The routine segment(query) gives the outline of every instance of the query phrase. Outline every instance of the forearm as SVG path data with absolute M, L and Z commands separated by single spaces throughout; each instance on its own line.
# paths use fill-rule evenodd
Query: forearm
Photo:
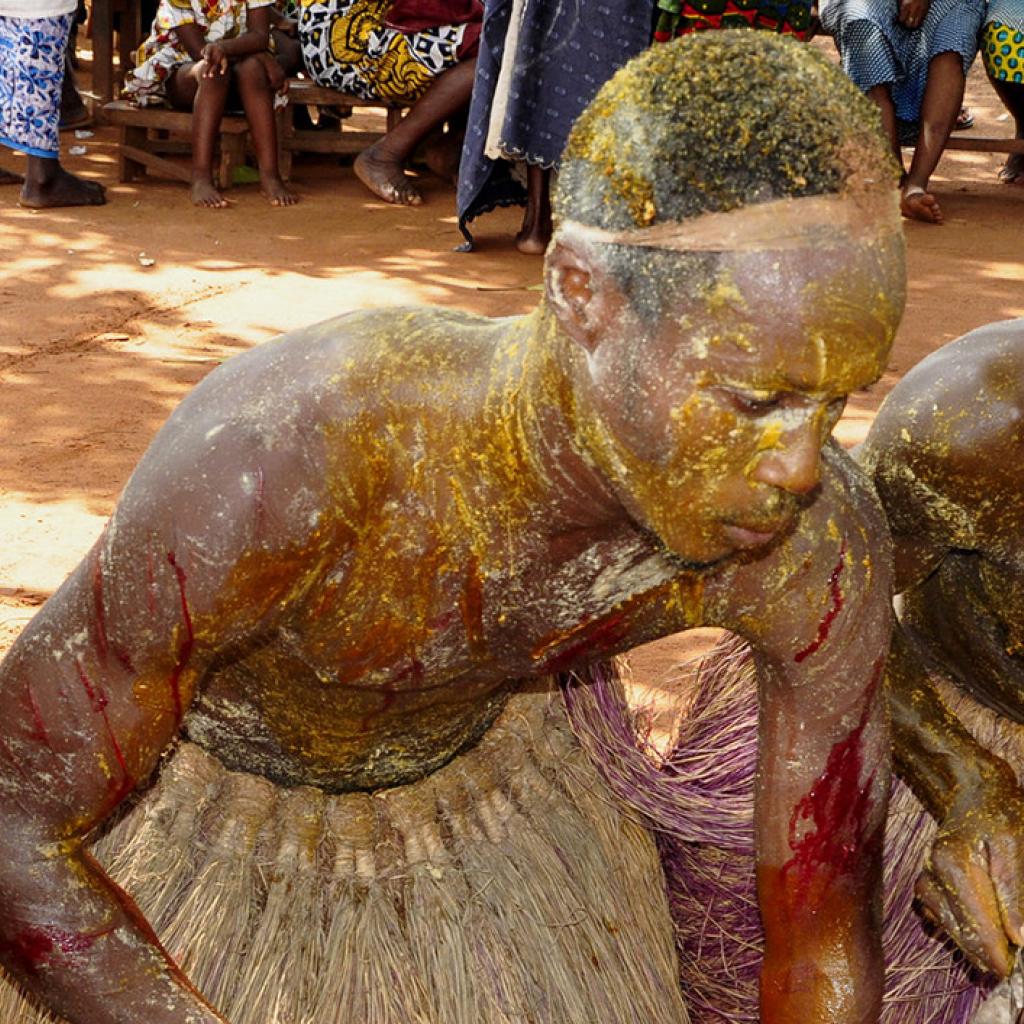
M 198 995 L 164 951 L 127 896 L 119 890 L 87 854 L 39 836 L 38 831 L 15 827 L 8 816 L 0 846 L 0 892 L 3 896 L 3 912 L 0 916 L 0 958 L 8 969 L 54 1011 L 72 1024 L 223 1024 L 223 1020 Z
M 269 43 L 269 31 L 250 29 L 235 37 L 218 41 L 230 61 L 234 62 L 250 55 L 267 51 Z
M 940 821 L 946 817 L 956 800 L 981 792 L 1016 785 L 1014 774 L 1006 763 L 978 743 L 947 706 L 931 681 L 924 666 L 916 656 L 899 625 L 894 628 L 891 650 L 886 669 L 886 680 L 891 714 L 896 770 L 931 814 Z

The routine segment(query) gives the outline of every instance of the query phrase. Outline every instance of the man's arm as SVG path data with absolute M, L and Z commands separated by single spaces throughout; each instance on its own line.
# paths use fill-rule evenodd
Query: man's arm
M 794 533 L 762 559 L 730 571 L 709 583 L 712 622 L 741 634 L 753 644 L 760 674 L 759 770 L 755 809 L 759 901 L 765 933 L 765 955 L 761 981 L 761 1019 L 767 1024 L 862 1024 L 878 1020 L 882 990 L 881 911 L 881 846 L 890 776 L 887 723 L 881 683 L 891 621 L 891 563 L 887 530 L 874 497 L 849 459 L 833 447 L 825 451 L 821 494 L 801 516 Z
M 897 770 L 940 826 L 915 889 L 924 908 L 977 966 L 1005 977 L 1013 968 L 1011 944 L 1024 945 L 1024 796 L 1009 765 L 979 744 L 946 706 L 907 637 L 897 625 L 886 673 L 893 724 L 893 739 Z
M 267 412 L 280 435 L 281 449 L 269 450 L 246 423 L 246 394 L 263 392 L 245 377 L 242 364 L 233 369 L 237 389 L 205 383 L 183 403 L 135 472 L 106 531 L 88 556 L 27 627 L 0 667 L 0 961 L 50 1008 L 75 1024 L 214 1024 L 222 1019 L 201 999 L 160 947 L 146 921 L 83 847 L 88 836 L 149 774 L 176 733 L 193 691 L 213 656 L 231 644 L 259 641 L 306 570 L 295 548 L 311 552 L 307 524 L 313 515 L 295 475 L 305 471 L 285 415 L 275 408 Z

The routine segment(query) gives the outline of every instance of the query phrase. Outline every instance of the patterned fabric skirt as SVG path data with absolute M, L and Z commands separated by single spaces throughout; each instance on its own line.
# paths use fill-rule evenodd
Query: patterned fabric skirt
M 471 52 L 476 36 L 471 23 L 440 25 L 413 32 L 400 31 L 387 25 L 386 18 L 393 0 L 301 0 L 298 16 L 300 41 L 306 69 L 318 84 L 365 98 L 399 102 L 413 102 L 424 92 L 432 80 Z
M 919 118 L 930 61 L 943 52 L 955 52 L 960 55 L 965 76 L 978 50 L 978 35 L 985 12 L 985 0 L 933 0 L 920 28 L 908 29 L 896 21 L 898 6 L 895 0 L 822 0 L 820 17 L 823 26 L 834 38 L 846 74 L 863 92 L 882 84 L 890 85 L 897 115 L 901 121 L 916 122 Z
M 59 154 L 59 114 L 66 45 L 74 16 L 73 12 L 64 15 L 35 19 L 0 17 L 0 143 L 33 156 L 56 159 Z
M 693 32 L 714 29 L 751 27 L 794 36 L 803 41 L 810 33 L 812 0 L 658 0 L 658 15 L 654 36 L 655 40 L 661 42 Z
M 981 39 L 981 50 L 983 62 L 989 77 L 995 80 L 1011 83 L 1024 83 L 1024 31 L 1018 28 L 1014 28 L 999 21 L 989 21 L 985 24 Z
M 653 0 L 606 0 L 591 10 L 579 0 L 485 0 L 485 16 L 458 181 L 457 200 L 460 227 L 470 248 L 473 240 L 467 225 L 477 217 L 498 207 L 526 203 L 526 188 L 512 173 L 513 161 L 550 169 L 557 168 L 571 126 L 600 88 L 624 63 L 647 47 L 650 40 Z
M 184 742 L 164 766 L 154 787 L 92 851 L 141 908 L 167 948 L 202 993 L 237 1024 L 686 1024 L 663 877 L 653 837 L 612 795 L 569 729 L 564 699 L 548 679 L 512 695 L 496 722 L 475 747 L 417 783 L 384 790 L 331 795 L 310 787 L 283 788 L 255 775 L 231 771 L 197 746 Z M 0 978 L 0 1020 L 5 1024 L 53 1023 Z

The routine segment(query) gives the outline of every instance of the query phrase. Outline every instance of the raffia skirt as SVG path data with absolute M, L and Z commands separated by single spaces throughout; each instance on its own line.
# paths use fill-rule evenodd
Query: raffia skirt
M 692 1024 L 756 1024 L 758 1020 L 758 979 L 763 947 L 755 884 L 753 801 L 757 753 L 757 685 L 748 647 L 732 638 L 721 643 L 703 660 L 687 667 L 672 688 L 684 694 L 688 706 L 679 719 L 670 754 L 661 757 L 650 744 L 644 750 L 642 709 L 626 706 L 617 677 L 603 669 L 592 670 L 586 686 L 567 693 L 575 731 L 620 799 L 643 815 L 658 837 L 676 929 L 681 978 Z M 914 885 L 937 826 L 905 785 L 895 782 L 885 834 L 883 946 L 886 972 L 881 1024 L 968 1024 L 995 983 L 971 970 L 952 945 L 926 925 L 914 908 Z M 939 679 L 934 679 L 948 704 L 981 743 L 1008 761 L 1024 783 L 1024 728 L 1001 717 Z
M 142 909 L 167 949 L 207 998 L 235 1024 L 677 1024 L 688 1019 L 680 994 L 672 928 L 658 853 L 648 830 L 615 799 L 570 730 L 562 697 L 549 683 L 513 695 L 497 721 L 476 747 L 418 783 L 372 793 L 329 795 L 311 787 L 279 788 L 261 777 L 230 771 L 190 742 L 181 744 L 162 769 L 156 784 L 92 851 Z M 53 1019 L 32 1006 L 8 983 L 0 982 L 0 1023 L 32 1024 Z

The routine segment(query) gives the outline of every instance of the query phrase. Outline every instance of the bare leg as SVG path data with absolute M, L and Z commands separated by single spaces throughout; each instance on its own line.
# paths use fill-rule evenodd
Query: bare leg
M 527 171 L 527 204 L 520 230 L 515 238 L 518 251 L 528 254 L 543 254 L 546 249 L 552 233 L 552 221 L 550 197 L 551 170 L 529 164 Z
M 1007 82 L 990 78 L 990 83 L 1015 121 L 1015 138 L 1024 140 L 1024 84 Z M 1000 173 L 999 178 L 1006 183 L 1024 187 L 1024 155 L 1017 153 L 1010 155 Z
M 296 195 L 287 189 L 280 176 L 278 162 L 277 137 L 273 103 L 274 94 L 265 60 L 274 60 L 270 56 L 261 54 L 247 57 L 234 66 L 239 91 L 248 122 L 260 172 L 261 190 L 273 206 L 293 205 L 298 201 Z
M 429 133 L 468 102 L 472 91 L 475 61 L 469 60 L 461 62 L 438 76 L 399 124 L 376 143 L 358 155 L 354 165 L 355 174 L 373 192 L 387 202 L 405 205 L 420 205 L 423 198 L 404 175 L 404 165 L 416 147 Z
M 935 56 L 930 63 L 921 113 L 921 131 L 904 187 L 901 206 L 904 216 L 934 223 L 942 223 L 943 218 L 937 199 L 927 191 L 929 180 L 943 152 L 962 104 L 965 84 L 961 58 L 958 53 L 950 51 Z
M 87 124 L 90 120 L 90 114 L 77 89 L 74 71 L 70 60 L 71 44 L 69 40 L 68 49 L 65 58 L 65 64 L 60 103 L 60 128 L 65 129 Z
M 231 72 L 207 78 L 203 77 L 204 63 L 190 63 L 179 66 L 169 77 L 166 88 L 167 97 L 174 108 L 193 111 L 192 142 L 192 174 L 191 197 L 195 205 L 210 208 L 223 208 L 229 204 L 214 185 L 213 174 L 214 151 L 231 79 Z
M 82 179 L 63 169 L 58 159 L 29 155 L 27 162 L 27 170 L 19 201 L 20 205 L 31 208 L 43 208 L 73 206 L 100 205 L 106 203 L 104 187 L 100 184 Z
M 885 135 L 889 141 L 892 152 L 903 173 L 905 174 L 902 150 L 899 140 L 896 111 L 889 84 L 880 84 L 868 90 L 866 94 L 879 108 Z

